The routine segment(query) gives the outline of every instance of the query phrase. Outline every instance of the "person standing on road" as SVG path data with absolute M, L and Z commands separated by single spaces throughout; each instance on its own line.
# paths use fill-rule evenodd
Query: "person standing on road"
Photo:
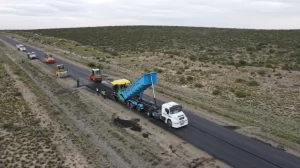
M 99 90 L 100 89 L 96 88 L 97 95 L 99 96 Z

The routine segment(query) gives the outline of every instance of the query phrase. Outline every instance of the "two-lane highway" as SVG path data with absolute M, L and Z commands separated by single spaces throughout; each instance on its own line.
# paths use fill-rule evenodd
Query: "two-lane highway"
M 172 129 L 163 123 L 157 120 L 151 120 L 153 123 L 170 132 L 182 139 L 190 143 L 196 147 L 207 152 L 216 158 L 225 162 L 233 167 L 246 168 L 251 168 L 255 167 L 260 168 L 271 168 L 275 167 L 286 168 L 300 168 L 300 158 L 294 156 L 283 151 L 279 150 L 233 131 L 227 129 L 219 125 L 195 115 L 192 111 L 184 110 L 189 120 L 189 126 L 181 129 Z M 69 74 L 73 77 L 80 78 L 85 84 L 89 83 L 88 87 L 94 90 L 97 87 L 101 87 L 101 84 L 95 84 L 90 81 L 88 76 L 89 74 L 88 70 L 72 64 L 62 61 L 54 56 L 57 65 L 61 63 L 69 70 Z M 44 53 L 37 49 L 25 45 L 28 51 L 35 51 L 38 59 L 42 61 L 44 60 Z M 15 40 L 13 40 L 4 36 L 0 36 L 1 39 L 15 46 L 17 44 L 22 43 Z M 158 104 L 162 104 L 164 102 L 157 100 Z M 151 99 L 151 97 L 146 95 L 146 99 Z M 147 117 L 142 114 L 139 115 Z

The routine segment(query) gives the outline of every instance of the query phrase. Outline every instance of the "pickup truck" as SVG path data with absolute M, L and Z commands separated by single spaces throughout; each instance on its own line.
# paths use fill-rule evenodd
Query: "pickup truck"
M 22 44 L 17 44 L 16 46 L 19 51 L 23 51 L 26 52 L 26 47 Z
M 35 59 L 36 59 L 36 55 L 35 52 L 29 52 L 27 53 L 28 59 L 32 59 L 30 60 Z

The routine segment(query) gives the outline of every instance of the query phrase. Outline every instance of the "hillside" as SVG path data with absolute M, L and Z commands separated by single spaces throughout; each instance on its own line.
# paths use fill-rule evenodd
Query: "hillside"
M 148 26 L 125 26 L 123 27 L 103 27 L 81 28 L 52 29 L 20 31 L 15 33 L 29 37 L 34 33 L 46 36 L 51 36 L 75 41 L 82 45 L 88 45 L 115 56 L 120 55 L 133 54 L 147 52 L 155 52 L 189 58 L 193 61 L 198 60 L 204 62 L 218 63 L 224 65 L 229 65 L 242 66 L 247 65 L 260 67 L 265 66 L 271 68 L 281 68 L 287 70 L 300 70 L 299 64 L 300 62 L 300 30 L 257 30 L 235 29 L 204 28 L 188 27 L 170 27 Z

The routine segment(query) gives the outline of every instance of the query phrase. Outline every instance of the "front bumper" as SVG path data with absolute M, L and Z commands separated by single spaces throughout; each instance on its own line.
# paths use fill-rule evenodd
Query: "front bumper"
M 60 73 L 62 74 L 57 74 L 57 76 L 61 78 L 70 76 L 67 74 L 69 73 Z
M 176 123 L 172 123 L 172 127 L 174 128 L 178 128 L 183 127 L 188 125 L 188 120 L 181 120 L 180 122 Z

